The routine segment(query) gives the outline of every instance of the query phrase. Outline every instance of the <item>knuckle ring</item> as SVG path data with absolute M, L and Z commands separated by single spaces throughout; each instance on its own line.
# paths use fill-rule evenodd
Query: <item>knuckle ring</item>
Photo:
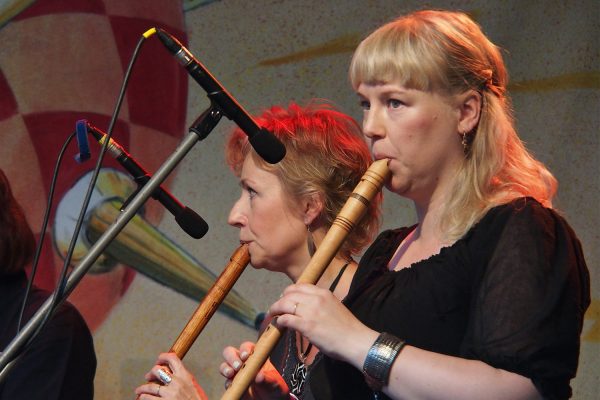
M 172 377 L 167 371 L 163 369 L 159 369 L 157 372 L 159 380 L 164 384 L 167 385 L 172 381 Z

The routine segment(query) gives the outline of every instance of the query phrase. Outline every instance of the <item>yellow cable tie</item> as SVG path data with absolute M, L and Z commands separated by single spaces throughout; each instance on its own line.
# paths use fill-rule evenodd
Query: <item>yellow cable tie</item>
M 147 39 L 151 36 L 156 33 L 156 29 L 157 28 L 153 27 L 143 33 L 144 38 Z

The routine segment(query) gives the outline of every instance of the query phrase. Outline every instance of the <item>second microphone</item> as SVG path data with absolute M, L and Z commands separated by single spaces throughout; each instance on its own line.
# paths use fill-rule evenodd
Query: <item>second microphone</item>
M 152 198 L 157 200 L 174 216 L 176 221 L 184 231 L 192 237 L 198 239 L 203 237 L 208 232 L 208 225 L 204 219 L 191 209 L 185 206 L 180 202 L 164 188 L 160 185 L 152 194 Z M 124 150 L 124 148 L 111 138 L 107 146 L 107 152 L 117 160 L 132 176 L 137 184 L 142 186 L 149 181 L 151 177 L 148 173 L 141 165 L 137 163 L 133 157 Z M 104 143 L 106 137 L 106 133 L 91 124 L 86 120 L 78 120 L 76 126 L 78 132 L 84 130 L 92 135 L 100 144 Z

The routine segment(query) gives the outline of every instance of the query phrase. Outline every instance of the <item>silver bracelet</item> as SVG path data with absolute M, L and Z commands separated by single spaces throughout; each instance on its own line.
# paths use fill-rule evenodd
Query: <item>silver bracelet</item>
M 390 372 L 393 364 L 396 358 L 406 343 L 395 336 L 388 333 L 382 332 L 375 341 L 369 350 L 363 365 L 363 374 L 369 387 L 375 391 L 380 391 L 384 386 L 388 384 Z

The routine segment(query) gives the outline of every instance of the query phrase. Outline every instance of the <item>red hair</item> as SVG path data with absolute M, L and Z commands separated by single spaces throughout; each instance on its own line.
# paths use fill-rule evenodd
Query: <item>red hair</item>
M 304 107 L 292 102 L 287 109 L 280 106 L 271 107 L 256 118 L 258 124 L 273 133 L 286 146 L 286 155 L 282 161 L 273 165 L 266 163 L 251 148 L 244 133 L 239 129 L 234 130 L 229 139 L 226 150 L 227 163 L 238 176 L 246 156 L 252 155 L 261 167 L 277 175 L 292 205 L 305 196 L 317 194 L 323 199 L 324 209 L 320 217 L 326 226 L 330 227 L 333 221 L 373 160 L 358 123 L 351 117 L 337 110 L 330 104 L 313 101 Z M 379 223 L 381 196 L 378 196 L 371 204 L 365 216 L 348 237 L 341 250 L 348 255 L 356 254 L 369 243 L 379 227 Z

